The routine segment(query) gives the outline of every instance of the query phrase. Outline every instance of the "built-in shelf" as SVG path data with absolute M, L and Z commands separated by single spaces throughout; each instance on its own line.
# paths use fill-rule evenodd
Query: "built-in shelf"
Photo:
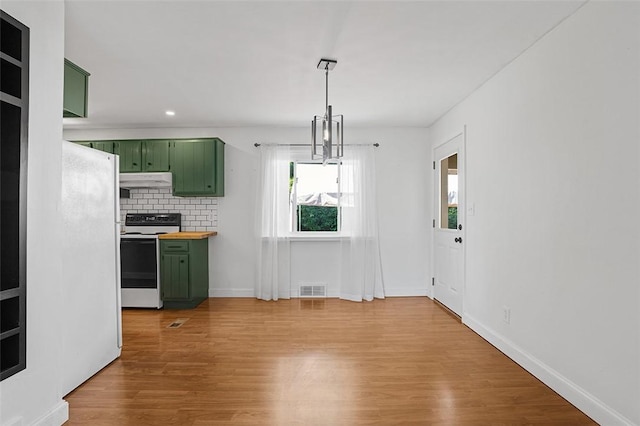
M 4 12 L 0 10 L 0 118 L 0 132 L 2 140 L 0 147 L 0 164 L 2 179 L 0 191 L 0 267 L 0 380 L 3 380 L 26 368 L 26 192 L 28 128 L 29 44 L 29 29 L 18 21 Z

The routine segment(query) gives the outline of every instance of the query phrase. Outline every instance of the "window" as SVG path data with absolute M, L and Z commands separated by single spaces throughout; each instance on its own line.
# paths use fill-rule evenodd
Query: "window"
M 339 180 L 339 166 L 335 164 L 327 164 L 291 162 L 290 167 L 289 193 L 290 205 L 290 231 L 295 232 L 337 232 L 340 228 L 340 203 Z
M 441 204 L 440 227 L 443 229 L 456 229 L 458 225 L 458 186 L 457 163 L 457 153 L 441 160 L 441 177 L 440 181 L 441 189 Z

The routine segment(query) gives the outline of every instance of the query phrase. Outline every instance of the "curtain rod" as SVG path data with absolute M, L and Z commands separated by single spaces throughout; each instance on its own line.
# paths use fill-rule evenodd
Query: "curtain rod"
M 303 147 L 309 147 L 313 145 L 311 144 L 275 144 L 273 145 L 280 146 L 284 146 Z M 370 144 L 343 144 L 346 146 L 365 146 Z M 254 143 L 254 147 L 259 147 L 263 144 L 258 143 Z M 381 145 L 378 143 L 371 144 L 375 147 L 379 147 Z

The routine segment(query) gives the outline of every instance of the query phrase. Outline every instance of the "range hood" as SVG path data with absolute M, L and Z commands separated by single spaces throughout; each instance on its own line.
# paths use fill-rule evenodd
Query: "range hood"
M 134 188 L 147 188 L 172 187 L 172 173 L 168 172 L 149 172 L 145 173 L 119 173 L 120 187 L 127 189 Z

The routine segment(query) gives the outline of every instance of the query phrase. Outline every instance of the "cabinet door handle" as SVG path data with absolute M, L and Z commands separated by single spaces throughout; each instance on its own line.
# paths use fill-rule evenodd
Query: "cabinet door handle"
M 149 165 L 152 165 L 152 163 L 150 162 L 146 163 Z
M 137 166 L 137 163 L 133 162 L 135 163 L 132 163 L 133 166 Z
M 184 263 L 186 261 L 182 260 L 181 259 L 180 263 Z

